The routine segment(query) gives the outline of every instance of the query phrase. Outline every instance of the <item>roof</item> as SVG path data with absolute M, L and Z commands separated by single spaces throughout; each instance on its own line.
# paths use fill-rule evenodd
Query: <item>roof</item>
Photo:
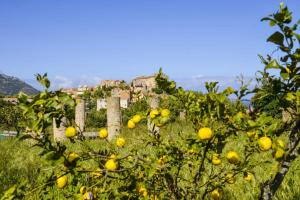
M 142 79 L 146 79 L 155 78 L 156 77 L 155 73 L 154 75 L 146 76 L 140 76 L 133 79 L 134 80 Z

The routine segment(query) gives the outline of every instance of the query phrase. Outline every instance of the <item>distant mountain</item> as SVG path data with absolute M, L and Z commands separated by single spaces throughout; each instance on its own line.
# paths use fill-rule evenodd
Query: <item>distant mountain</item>
M 0 74 L 0 95 L 11 96 L 15 95 L 22 91 L 23 92 L 29 95 L 31 95 L 35 94 L 39 92 L 38 90 L 34 88 L 30 85 L 23 81 L 18 78 L 12 76 L 8 76 L 4 74 Z

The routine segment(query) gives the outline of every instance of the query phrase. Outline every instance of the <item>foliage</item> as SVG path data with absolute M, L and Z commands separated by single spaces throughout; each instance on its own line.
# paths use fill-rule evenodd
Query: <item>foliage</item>
M 93 128 L 106 127 L 107 118 L 106 113 L 106 109 L 102 109 L 98 111 L 96 109 L 92 109 L 87 115 L 86 120 L 86 127 L 89 128 Z
M 174 129 L 170 125 L 170 109 L 166 107 L 150 110 L 141 101 L 127 110 L 125 116 L 130 116 L 128 123 L 128 129 L 124 129 L 121 135 L 111 140 L 106 139 L 105 135 L 101 137 L 100 145 L 93 145 L 87 142 L 82 133 L 75 131 L 74 119 L 68 118 L 67 113 L 74 108 L 75 102 L 71 97 L 60 92 L 48 92 L 50 83 L 46 76 L 37 75 L 37 79 L 46 89 L 35 97 L 30 103 L 26 96 L 21 94 L 19 98 L 20 105 L 27 120 L 27 128 L 38 135 L 21 137 L 34 139 L 35 143 L 42 151 L 41 156 L 53 167 L 39 180 L 38 193 L 38 198 L 54 198 L 54 193 L 49 192 L 51 188 L 59 193 L 59 197 L 89 199 L 93 198 L 104 199 L 205 199 L 209 198 L 218 199 L 231 199 L 238 190 L 246 190 L 241 187 L 249 181 L 255 183 L 253 190 L 257 196 L 253 198 L 271 199 L 279 188 L 293 163 L 298 158 L 300 137 L 299 133 L 300 125 L 299 113 L 300 109 L 299 74 L 299 50 L 293 40 L 300 38 L 295 32 L 297 25 L 291 27 L 287 26 L 291 21 L 291 14 L 287 8 L 281 4 L 280 11 L 269 17 L 262 19 L 271 21 L 271 25 L 277 25 L 281 32 L 277 31 L 267 39 L 276 44 L 285 55 L 278 61 L 269 56 L 265 59 L 261 57 L 265 65 L 262 81 L 271 81 L 272 87 L 276 81 L 281 86 L 268 90 L 264 87 L 258 87 L 255 91 L 259 98 L 253 99 L 254 103 L 272 92 L 278 94 L 279 108 L 289 114 L 289 120 L 275 119 L 262 109 L 257 112 L 248 111 L 240 100 L 249 93 L 247 86 L 243 82 L 239 91 L 229 87 L 219 92 L 217 82 L 206 83 L 206 92 L 202 94 L 177 88 L 175 82 L 169 80 L 160 70 L 156 78 L 157 84 L 156 92 L 171 99 L 175 109 L 187 111 L 189 130 L 184 132 L 182 125 Z M 50 126 L 53 118 L 59 120 L 67 116 L 70 130 L 74 130 L 67 141 L 56 142 L 51 140 L 46 130 Z M 17 195 L 22 184 L 6 191 L 7 196 Z M 153 124 L 153 128 L 149 130 L 141 123 L 141 119 L 146 118 Z M 270 69 L 280 70 L 279 77 L 270 74 Z M 236 95 L 236 101 L 230 101 L 229 95 Z M 128 137 L 128 131 L 135 131 L 132 137 Z M 63 183 L 55 184 L 63 176 Z M 81 147 L 75 149 L 73 144 Z M 259 173 L 262 168 L 263 172 Z
M 24 120 L 22 116 L 20 108 L 18 106 L 0 99 L 0 129 L 9 130 L 12 128 L 17 131 L 18 134 L 22 129 L 21 125 L 24 123 Z
M 266 111 L 273 116 L 277 116 L 284 110 L 290 107 L 292 104 L 285 100 L 287 93 L 299 91 L 300 83 L 300 70 L 299 66 L 300 54 L 300 50 L 299 46 L 300 40 L 300 34 L 296 33 L 300 21 L 293 25 L 289 25 L 292 21 L 292 14 L 286 6 L 282 2 L 279 11 L 269 16 L 262 19 L 262 21 L 268 21 L 271 27 L 276 27 L 279 29 L 266 40 L 278 46 L 276 52 L 278 52 L 279 59 L 274 59 L 272 55 L 267 55 L 266 58 L 260 56 L 262 62 L 265 66 L 264 71 L 260 72 L 261 76 L 257 78 L 260 85 L 256 92 L 255 98 L 253 100 L 256 110 L 261 111 Z M 267 105 L 271 103 L 271 107 Z M 277 74 L 273 72 L 279 72 Z
M 135 115 L 137 114 L 141 114 L 145 112 L 149 107 L 146 100 L 145 99 L 141 99 L 137 101 L 130 104 L 128 108 L 122 109 L 122 121 L 125 125 L 127 122 L 127 121 Z

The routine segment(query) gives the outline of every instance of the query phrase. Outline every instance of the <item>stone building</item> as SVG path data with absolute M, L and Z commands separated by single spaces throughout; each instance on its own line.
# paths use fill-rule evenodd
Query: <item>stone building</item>
M 100 86 L 101 88 L 105 86 L 106 87 L 116 87 L 121 84 L 122 81 L 118 80 L 103 80 L 100 82 Z
M 137 100 L 142 98 L 147 95 L 151 94 L 153 89 L 156 88 L 156 81 L 155 79 L 156 75 L 152 75 L 150 76 L 143 76 L 137 77 L 134 79 L 133 79 L 131 84 L 132 86 L 132 91 L 134 95 L 133 96 L 133 102 L 137 101 Z
M 93 87 L 89 87 L 85 85 L 86 86 L 80 86 L 77 88 L 63 88 L 61 91 L 66 93 L 72 96 L 72 97 L 76 97 L 80 95 L 84 94 L 84 92 L 89 91 L 91 92 L 95 90 L 94 89 Z
M 130 97 L 130 90 L 123 90 L 119 88 L 114 88 L 111 93 L 112 95 L 112 97 L 120 97 L 120 107 L 123 108 L 128 108 L 128 107 L 130 103 L 131 98 Z M 100 99 L 97 99 L 97 111 L 99 111 L 101 109 L 106 109 L 107 107 L 107 100 L 104 98 Z

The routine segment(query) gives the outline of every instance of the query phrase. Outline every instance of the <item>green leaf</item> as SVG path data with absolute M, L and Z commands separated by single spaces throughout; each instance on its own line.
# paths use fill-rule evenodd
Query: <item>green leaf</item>
M 289 75 L 286 71 L 287 70 L 281 70 L 280 76 L 285 80 L 288 79 Z
M 280 66 L 276 60 L 272 60 L 265 68 L 266 69 L 280 69 L 281 66 Z
M 2 196 L 1 200 L 10 200 L 14 199 L 15 195 L 13 194 L 16 192 L 17 188 L 17 186 L 15 185 L 9 188 L 9 189 L 5 191 L 3 196 Z
M 297 39 L 300 45 L 300 34 L 294 33 L 293 34 Z
M 267 20 L 272 21 L 273 21 L 273 19 L 269 17 L 265 17 L 260 20 L 262 21 L 269 21 Z
M 284 44 L 283 45 L 284 38 L 283 34 L 277 31 L 275 33 L 270 36 L 267 40 L 267 42 L 271 42 L 276 44 L 279 45 L 283 46 Z

